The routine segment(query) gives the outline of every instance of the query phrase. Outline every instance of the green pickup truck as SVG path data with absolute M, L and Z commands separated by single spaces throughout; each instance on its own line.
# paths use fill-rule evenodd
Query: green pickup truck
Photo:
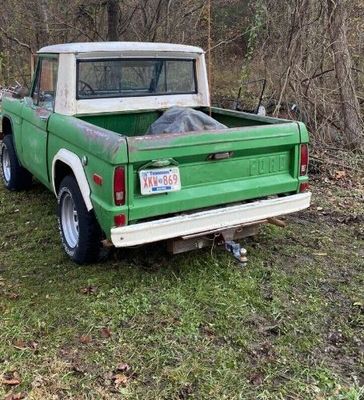
M 3 180 L 8 190 L 29 190 L 34 176 L 57 196 L 59 229 L 64 249 L 74 262 L 81 263 L 97 262 L 104 246 L 126 247 L 167 240 L 174 253 L 202 247 L 218 236 L 231 244 L 238 237 L 246 236 L 260 224 L 279 216 L 308 208 L 312 194 L 308 190 L 308 133 L 303 123 L 211 107 L 204 53 L 199 47 L 160 43 L 106 42 L 102 43 L 76 43 L 48 46 L 40 50 L 29 98 L 17 99 L 9 97 L 3 99 L 1 161 Z M 151 127 L 176 106 L 185 118 L 177 123 L 187 129 L 151 131 Z M 189 125 L 189 118 L 196 115 L 202 120 L 215 121 L 217 126 L 201 125 Z

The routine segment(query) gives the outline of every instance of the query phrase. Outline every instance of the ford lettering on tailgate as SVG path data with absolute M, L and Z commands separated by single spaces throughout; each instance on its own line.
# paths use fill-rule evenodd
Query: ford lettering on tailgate
M 284 154 L 274 156 L 266 157 L 261 157 L 250 161 L 250 175 L 252 176 L 263 175 L 280 172 L 288 170 L 289 166 L 289 159 L 288 155 Z

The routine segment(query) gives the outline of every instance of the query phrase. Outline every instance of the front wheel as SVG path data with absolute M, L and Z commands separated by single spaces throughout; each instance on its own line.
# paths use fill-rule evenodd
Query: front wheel
M 102 253 L 102 233 L 100 228 L 92 211 L 88 211 L 77 183 L 73 176 L 66 176 L 61 182 L 58 194 L 58 223 L 63 246 L 66 252 L 75 263 L 82 264 L 96 262 L 100 260 Z

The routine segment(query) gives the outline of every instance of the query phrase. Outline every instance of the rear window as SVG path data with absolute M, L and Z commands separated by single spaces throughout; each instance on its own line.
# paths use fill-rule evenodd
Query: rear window
M 197 89 L 195 69 L 195 61 L 182 59 L 98 59 L 96 60 L 79 60 L 77 63 L 77 98 L 80 99 L 141 96 L 156 95 L 187 94 L 197 93 Z

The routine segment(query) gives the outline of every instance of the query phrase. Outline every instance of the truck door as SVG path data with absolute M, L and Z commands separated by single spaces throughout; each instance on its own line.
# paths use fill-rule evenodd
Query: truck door
M 31 93 L 31 98 L 26 101 L 23 108 L 22 116 L 23 120 L 22 127 L 22 138 L 21 143 L 23 154 L 23 162 L 25 167 L 32 172 L 35 177 L 47 185 L 49 184 L 49 177 L 47 165 L 47 146 L 48 136 L 47 131 L 48 121 L 54 110 L 54 105 L 56 93 L 57 76 L 58 68 L 58 56 L 42 56 L 38 61 L 36 73 Z

